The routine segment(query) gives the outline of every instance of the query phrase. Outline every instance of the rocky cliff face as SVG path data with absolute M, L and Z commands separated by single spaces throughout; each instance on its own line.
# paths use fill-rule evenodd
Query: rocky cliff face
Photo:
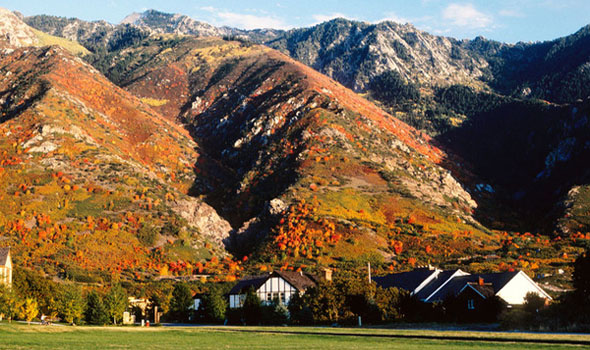
M 197 21 L 185 15 L 177 14 L 170 14 L 161 12 L 154 10 L 148 10 L 142 13 L 133 13 L 122 20 L 120 24 L 127 24 L 143 28 L 151 32 L 160 34 L 169 33 L 181 34 L 199 36 L 220 36 L 227 34 L 222 30 L 209 24 Z
M 199 37 L 206 37 L 215 36 L 219 37 L 228 36 L 238 37 L 249 40 L 254 42 L 261 43 L 271 40 L 281 35 L 284 31 L 270 28 L 251 30 L 244 30 L 236 28 L 226 27 L 216 27 L 204 22 L 197 21 L 185 15 L 164 13 L 156 10 L 148 10 L 142 13 L 134 13 L 124 19 L 120 24 L 130 24 L 149 31 L 153 33 L 164 34 L 174 34 L 191 35 Z
M 336 19 L 310 28 L 292 30 L 280 37 L 267 43 L 271 47 L 280 50 L 357 91 L 366 91 L 372 79 L 386 71 L 397 71 L 407 80 L 425 86 L 463 84 L 481 88 L 483 84 L 480 80 L 487 74 L 488 64 L 485 59 L 464 49 L 459 41 L 450 38 L 434 36 L 416 29 L 410 24 L 402 25 L 392 22 L 384 22 L 377 24 L 370 24 L 340 19 Z
M 114 25 L 104 21 L 100 21 L 88 22 L 73 18 L 58 17 L 54 16 L 41 15 L 25 18 L 26 23 L 35 28 L 46 33 L 71 40 L 79 43 L 92 52 L 98 54 L 128 46 L 135 44 L 149 35 L 148 31 L 127 24 L 123 25 Z
M 33 30 L 12 12 L 4 8 L 0 8 L 0 41 L 7 45 L 14 47 L 32 46 L 38 43 L 39 41 Z

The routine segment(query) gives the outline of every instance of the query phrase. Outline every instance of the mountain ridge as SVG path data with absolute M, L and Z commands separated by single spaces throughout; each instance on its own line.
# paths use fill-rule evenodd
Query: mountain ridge
M 2 65 L 20 73 L 19 78 L 6 76 L 4 123 L 12 134 L 20 122 L 26 135 L 13 150 L 10 143 L 5 144 L 10 175 L 25 182 L 5 184 L 7 193 L 18 193 L 6 225 L 20 250 L 14 255 L 23 260 L 35 244 L 48 245 L 47 236 L 34 240 L 39 234 L 27 208 L 22 216 L 16 209 L 46 181 L 69 201 L 53 203 L 74 213 L 83 213 L 80 194 L 64 181 L 76 182 L 84 179 L 71 169 L 88 158 L 105 189 L 90 208 L 103 217 L 91 222 L 101 230 L 89 229 L 88 218 L 64 216 L 62 211 L 48 211 L 53 221 L 81 230 L 85 234 L 69 235 L 49 261 L 68 261 L 60 270 L 76 270 L 88 254 L 96 259 L 91 237 L 102 236 L 106 243 L 121 240 L 138 252 L 139 261 L 109 270 L 135 280 L 169 273 L 218 272 L 225 264 L 230 275 L 217 278 L 232 280 L 241 265 L 225 258 L 224 242 L 236 257 L 248 255 L 253 268 L 334 265 L 371 261 L 376 268 L 404 269 L 429 262 L 468 266 L 472 269 L 504 269 L 538 264 L 530 271 L 548 271 L 554 266 L 563 266 L 584 242 L 550 243 L 546 229 L 537 234 L 495 231 L 493 209 L 502 210 L 501 195 L 510 198 L 517 190 L 501 185 L 503 164 L 514 165 L 522 154 L 501 150 L 508 160 L 485 163 L 475 150 L 491 155 L 498 140 L 527 150 L 534 167 L 516 166 L 503 172 L 524 177 L 541 172 L 536 167 L 549 159 L 553 170 L 565 164 L 573 168 L 586 153 L 575 146 L 586 139 L 571 130 L 584 131 L 585 104 L 566 121 L 559 105 L 498 94 L 480 80 L 489 70 L 484 66 L 473 76 L 474 87 L 431 81 L 414 82 L 402 76 L 390 75 L 381 80 L 399 88 L 388 97 L 405 97 L 387 106 L 390 114 L 343 85 L 281 52 L 238 37 L 217 38 L 154 32 L 131 25 L 87 24 L 73 20 L 34 18 L 28 21 L 63 32 L 65 28 L 86 28 L 79 33 L 94 53 L 84 58 L 94 66 L 60 53 L 54 64 L 67 64 L 66 73 L 35 71 L 44 54 L 56 48 L 13 51 L 27 67 L 18 71 L 13 62 Z M 79 158 L 75 150 L 58 159 L 66 169 L 43 175 L 40 184 L 19 173 L 17 153 L 29 148 L 44 154 L 81 145 L 65 136 L 66 148 L 54 135 L 56 128 L 25 124 L 23 117 L 40 107 L 40 115 L 46 115 L 71 124 L 92 136 L 100 146 L 98 154 Z M 546 195 L 553 190 L 572 194 L 563 203 L 566 212 L 558 221 L 572 237 L 585 223 L 585 174 L 575 174 L 577 179 L 542 188 Z M 374 32 L 375 28 L 387 29 L 397 41 L 393 23 L 371 26 L 336 19 L 317 28 L 333 28 L 324 35 L 336 46 L 349 39 L 338 28 L 345 27 L 360 38 L 371 37 L 365 48 L 388 47 L 398 61 L 396 47 Z M 396 119 L 411 114 L 428 117 L 429 111 L 436 117 L 444 114 L 462 120 L 433 137 Z M 441 42 L 439 58 L 455 55 L 453 69 L 467 68 L 472 59 L 461 42 L 429 36 L 425 43 L 413 42 L 417 48 Z M 537 131 L 528 125 L 536 110 L 546 111 Z M 217 236 L 205 234 L 218 226 L 226 227 Z M 416 51 L 434 59 L 435 51 Z M 559 130 L 558 138 L 547 137 L 550 130 Z M 494 135 L 486 135 L 486 125 L 493 125 Z M 527 113 L 515 116 L 501 111 L 517 112 L 521 109 Z M 3 52 L 3 59 L 12 62 L 9 50 Z M 397 48 L 412 46 L 406 39 Z M 94 271 L 89 278 L 98 279 L 101 273 Z M 412 33 L 411 26 L 398 26 L 402 29 Z M 105 27 L 104 36 L 95 35 Z M 87 117 L 89 125 L 79 125 Z

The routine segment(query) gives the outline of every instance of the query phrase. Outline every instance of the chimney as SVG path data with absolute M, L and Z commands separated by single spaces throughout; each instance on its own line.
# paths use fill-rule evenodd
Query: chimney
M 485 285 L 484 284 L 484 279 L 480 277 L 478 279 L 478 284 L 481 286 Z
M 332 281 L 332 270 L 328 268 L 325 268 L 323 269 L 324 273 L 324 279 L 327 281 Z

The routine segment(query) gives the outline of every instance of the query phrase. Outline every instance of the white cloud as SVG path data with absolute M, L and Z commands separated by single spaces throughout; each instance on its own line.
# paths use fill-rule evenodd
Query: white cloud
M 409 19 L 404 17 L 398 16 L 396 13 L 392 12 L 387 12 L 383 18 L 375 22 L 377 23 L 385 21 L 392 21 L 394 22 L 403 24 L 408 23 L 412 23 L 412 20 Z
M 436 19 L 427 15 L 419 17 L 412 17 L 410 18 L 399 16 L 393 12 L 387 12 L 384 17 L 374 22 L 375 23 L 379 23 L 385 21 L 392 21 L 400 24 L 404 24 L 409 23 L 413 25 L 417 25 L 421 26 L 425 31 L 427 26 L 429 28 L 428 24 L 433 22 Z
M 280 18 L 269 15 L 258 15 L 239 13 L 229 11 L 220 9 L 210 6 L 205 6 L 198 9 L 209 13 L 209 21 L 218 26 L 226 26 L 249 30 L 254 29 L 266 28 L 281 29 L 289 29 L 290 27 Z
M 213 13 L 217 11 L 217 9 L 211 6 L 203 6 L 205 7 L 200 7 L 199 9 L 204 11 Z
M 471 29 L 484 28 L 488 28 L 493 24 L 493 20 L 491 16 L 481 12 L 475 8 L 472 4 L 458 4 L 454 3 L 449 5 L 443 10 L 442 15 L 443 19 L 449 21 L 451 25 L 458 27 L 471 28 Z
M 353 19 L 342 13 L 334 12 L 336 13 L 326 14 L 318 14 L 312 15 L 312 17 L 315 22 L 314 24 L 317 24 L 332 20 L 332 19 L 339 18 L 346 18 Z
M 217 12 L 215 14 L 220 24 L 243 29 L 271 28 L 276 29 L 288 29 L 289 27 L 282 19 L 271 16 L 260 16 L 249 14 L 245 14 L 230 12 Z

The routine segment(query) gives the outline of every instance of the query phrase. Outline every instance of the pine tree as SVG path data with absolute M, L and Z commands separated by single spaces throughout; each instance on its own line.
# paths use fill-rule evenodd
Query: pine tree
M 87 296 L 87 304 L 85 314 L 85 319 L 87 323 L 97 325 L 103 325 L 109 323 L 109 317 L 106 311 L 105 306 L 101 297 L 96 291 L 91 291 Z
M 212 288 L 209 292 L 203 296 L 199 309 L 199 311 L 203 316 L 206 321 L 218 323 L 224 320 L 227 307 L 227 302 L 220 290 L 216 288 Z
M 170 308 L 170 312 L 173 318 L 178 321 L 184 322 L 188 321 L 189 309 L 193 302 L 192 293 L 189 287 L 184 283 L 177 283 L 174 287 L 172 294 L 172 298 Z

